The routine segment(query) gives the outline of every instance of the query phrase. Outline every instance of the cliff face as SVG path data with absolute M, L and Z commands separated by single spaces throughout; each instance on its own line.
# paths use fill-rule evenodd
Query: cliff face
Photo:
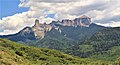
M 40 39 L 44 38 L 46 32 L 51 30 L 53 28 L 57 29 L 55 30 L 60 30 L 58 26 L 56 25 L 69 26 L 74 26 L 72 27 L 82 26 L 89 27 L 89 26 L 91 23 L 91 18 L 88 17 L 84 15 L 78 18 L 76 18 L 73 20 L 66 19 L 61 21 L 53 22 L 50 24 L 45 24 L 47 23 L 42 24 L 38 22 L 40 21 L 36 19 L 35 22 L 35 24 L 32 28 L 36 37 L 38 38 L 42 38 Z M 51 24 L 52 24 L 52 25 L 51 26 Z
M 40 24 L 39 21 L 40 20 L 35 20 L 35 24 L 32 28 L 37 39 L 38 38 L 42 38 L 40 39 L 44 38 L 45 34 L 45 32 L 50 31 L 52 27 L 52 26 L 49 25 L 45 23 L 44 24 Z
M 84 15 L 79 18 L 74 19 L 74 22 L 77 22 L 77 25 L 80 26 L 89 26 L 92 22 L 91 23 L 91 18 L 88 17 Z
M 78 26 L 82 26 L 89 27 L 89 26 L 92 22 L 91 23 L 91 18 L 88 17 L 84 15 L 78 18 L 76 18 L 73 20 L 65 19 L 67 20 L 62 20 L 62 22 L 58 23 L 64 26 L 76 26 L 74 27 Z

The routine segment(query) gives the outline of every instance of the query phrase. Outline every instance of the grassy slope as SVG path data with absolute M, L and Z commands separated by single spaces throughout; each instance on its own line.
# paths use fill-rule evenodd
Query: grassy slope
M 75 57 L 65 54 L 59 51 L 47 49 L 45 48 L 37 48 L 23 45 L 19 44 L 16 43 L 5 39 L 0 39 L 0 64 L 7 65 L 19 65 L 17 64 L 24 65 L 83 65 L 81 64 L 86 65 L 86 64 L 90 65 L 93 65 L 98 64 L 96 65 L 108 64 L 112 64 L 113 62 L 102 61 L 100 60 L 95 60 L 86 58 L 86 59 Z M 118 63 L 119 59 L 115 62 Z

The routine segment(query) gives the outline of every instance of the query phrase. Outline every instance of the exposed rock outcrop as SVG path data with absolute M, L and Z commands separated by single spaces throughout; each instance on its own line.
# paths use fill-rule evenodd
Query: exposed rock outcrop
M 40 21 L 37 19 L 35 20 L 35 24 L 32 28 L 36 37 L 41 39 L 44 38 L 46 32 L 52 30 L 50 29 L 54 28 L 60 31 L 60 32 L 62 31 L 58 28 L 60 27 L 56 25 L 69 26 L 75 26 L 73 27 L 82 26 L 89 27 L 89 26 L 92 22 L 91 23 L 91 18 L 88 17 L 84 15 L 78 18 L 76 18 L 73 20 L 66 19 L 61 21 L 54 21 L 50 24 L 45 24 L 47 23 L 42 24 L 38 22 Z
M 62 22 L 58 22 L 58 24 L 65 26 L 74 26 L 74 27 L 78 26 L 82 26 L 89 27 L 89 26 L 92 22 L 91 23 L 91 18 L 88 17 L 84 15 L 78 18 L 76 18 L 73 20 L 66 19 L 61 21 Z
M 35 22 L 35 24 L 32 28 L 36 37 L 37 38 L 41 39 L 44 38 L 45 34 L 45 32 L 50 31 L 52 27 L 48 24 L 44 23 L 44 24 L 39 23 L 39 20 L 36 19 Z

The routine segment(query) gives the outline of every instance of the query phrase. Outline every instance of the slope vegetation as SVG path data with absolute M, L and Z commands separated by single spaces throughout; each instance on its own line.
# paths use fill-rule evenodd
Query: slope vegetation
M 83 57 L 87 57 L 88 59 L 88 57 L 101 60 L 113 61 L 119 58 L 120 56 L 120 27 L 115 27 L 117 28 L 107 28 L 100 31 L 96 33 L 88 40 L 87 40 L 81 44 L 81 43 L 71 48 L 67 49 L 69 51 L 65 52 L 73 55 Z
M 86 58 L 86 59 L 76 57 L 65 54 L 59 51 L 47 49 L 45 48 L 37 48 L 28 46 L 22 45 L 18 43 L 13 42 L 5 39 L 0 39 L 0 64 L 3 65 L 97 65 L 95 64 L 100 65 L 101 65 L 105 64 L 103 65 L 115 64 L 119 64 L 119 61 L 120 59 L 119 59 L 114 62 L 109 62 L 100 60 L 90 59 Z

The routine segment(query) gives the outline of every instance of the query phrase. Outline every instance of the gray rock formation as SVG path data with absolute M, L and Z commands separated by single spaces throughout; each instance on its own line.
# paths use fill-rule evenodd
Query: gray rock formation
M 35 24 L 32 28 L 36 37 L 37 38 L 41 39 L 44 38 L 45 34 L 45 32 L 50 31 L 52 27 L 48 24 L 44 23 L 44 24 L 39 23 L 39 20 L 36 19 L 35 22 Z
M 91 18 L 88 17 L 84 15 L 80 17 L 80 25 L 83 26 L 89 26 L 92 22 L 91 23 Z
M 82 26 L 89 27 L 89 26 L 92 22 L 91 23 L 91 18 L 88 17 L 84 15 L 78 18 L 76 18 L 73 20 L 66 19 L 61 21 L 62 22 L 57 22 L 60 24 L 64 26 L 76 26 L 74 27 L 78 26 Z
M 74 26 L 74 27 L 77 27 L 77 26 L 85 26 L 85 27 L 89 27 L 89 25 L 91 24 L 91 18 L 88 17 L 84 15 L 78 18 L 75 18 L 74 20 L 65 19 L 66 20 L 58 21 L 56 22 L 55 20 L 54 22 L 51 23 L 51 24 L 46 24 L 46 23 L 42 24 L 41 23 L 40 24 L 38 19 L 35 20 L 35 23 L 34 26 L 32 26 L 32 30 L 33 30 L 34 34 L 36 36 L 36 38 L 41 39 L 44 38 L 45 34 L 47 31 L 50 31 L 53 28 L 60 31 L 59 32 L 61 32 L 61 30 L 59 29 L 59 26 L 57 26 L 57 25 L 62 25 L 62 26 Z M 57 25 L 56 25 L 57 24 Z

